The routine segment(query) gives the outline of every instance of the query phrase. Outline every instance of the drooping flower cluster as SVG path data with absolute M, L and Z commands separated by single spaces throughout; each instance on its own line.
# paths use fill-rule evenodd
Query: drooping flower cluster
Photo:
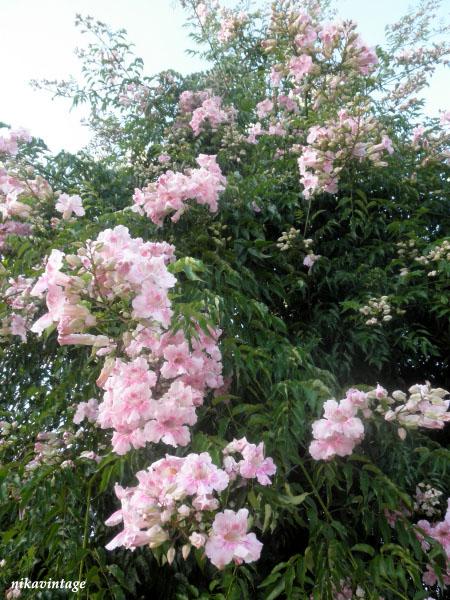
M 353 116 L 346 109 L 339 110 L 338 120 L 329 121 L 322 126 L 315 125 L 308 130 L 307 145 L 300 148 L 301 153 L 298 162 L 300 173 L 300 181 L 304 189 L 303 194 L 305 198 L 309 198 L 315 193 L 321 192 L 336 193 L 340 173 L 348 161 L 369 159 L 375 166 L 386 166 L 382 159 L 385 153 L 392 154 L 394 150 L 390 138 L 384 134 L 377 144 L 375 139 L 378 135 L 379 125 L 374 118 L 361 115 Z
M 443 492 L 421 481 L 416 487 L 416 491 L 414 505 L 414 511 L 424 513 L 429 517 L 431 517 L 439 512 L 440 497 L 443 495 Z
M 324 404 L 324 418 L 313 422 L 312 429 L 314 439 L 309 448 L 310 455 L 316 460 L 328 460 L 337 455 L 342 456 L 352 455 L 354 447 L 364 438 L 364 424 L 356 415 L 360 406 L 365 406 L 367 401 L 366 395 L 356 390 L 349 390 L 346 397 L 338 403 L 335 399 L 327 400 Z
M 426 250 L 419 251 L 416 241 L 413 239 L 403 242 L 397 242 L 398 251 L 397 249 L 398 258 L 402 261 L 404 266 L 401 266 L 399 276 L 406 277 L 411 273 L 417 273 L 416 267 L 423 267 L 428 271 L 427 276 L 431 278 L 435 278 L 441 273 L 446 277 L 447 264 L 450 260 L 450 240 L 446 238 L 434 243 L 432 247 Z
M 96 325 L 96 319 L 82 300 L 91 300 L 107 302 L 126 297 L 132 301 L 134 318 L 150 319 L 168 326 L 172 315 L 167 294 L 169 289 L 175 285 L 175 277 L 168 272 L 167 263 L 173 259 L 174 249 L 171 245 L 145 242 L 140 238 L 132 239 L 126 227 L 118 226 L 113 230 L 104 230 L 95 241 L 88 240 L 85 247 L 80 249 L 76 256 L 66 256 L 58 250 L 53 250 L 48 258 L 44 274 L 40 276 L 30 294 L 39 297 L 45 296 L 48 312 L 34 323 L 32 331 L 39 334 L 52 324 L 56 324 L 61 344 L 89 343 L 89 339 L 77 338 L 77 335 Z M 101 336 L 90 345 L 108 346 L 108 339 L 104 336 Z M 69 275 L 61 271 L 63 266 L 73 273 Z
M 406 393 L 399 391 L 394 391 L 391 398 L 386 394 L 381 399 L 381 404 L 374 410 L 383 415 L 385 420 L 389 422 L 396 422 L 400 427 L 399 434 L 402 435 L 403 428 L 408 429 L 426 428 L 429 429 L 442 429 L 446 423 L 450 422 L 450 413 L 448 410 L 450 404 L 450 400 L 444 400 L 450 395 L 447 390 L 440 388 L 432 388 L 429 382 L 423 385 L 417 384 L 409 388 L 409 399 Z
M 424 385 L 417 384 L 409 388 L 409 399 L 403 391 L 394 391 L 391 398 L 383 387 L 378 384 L 377 388 L 366 393 L 355 389 L 349 389 L 346 394 L 346 398 L 337 403 L 334 399 L 324 402 L 324 418 L 313 422 L 312 429 L 314 439 L 309 448 L 311 456 L 316 460 L 327 460 L 336 456 L 346 456 L 352 454 L 354 447 L 364 438 L 364 425 L 358 414 L 366 419 L 374 419 L 378 414 L 386 421 L 398 424 L 398 435 L 402 440 L 406 438 L 407 429 L 425 428 L 430 429 L 441 429 L 450 421 L 449 400 L 444 399 L 450 393 L 442 388 L 433 388 L 428 382 Z
M 365 322 L 365 324 L 371 326 L 380 325 L 391 321 L 394 315 L 401 315 L 405 314 L 405 310 L 393 307 L 390 299 L 388 296 L 384 295 L 385 296 L 369 298 L 368 303 L 359 309 L 359 313 L 365 317 L 369 317 Z
M 191 120 L 189 124 L 196 138 L 203 131 L 206 123 L 208 123 L 212 131 L 216 131 L 219 125 L 232 121 L 234 116 L 234 112 L 231 108 L 226 110 L 222 108 L 222 99 L 218 96 L 211 96 L 204 100 L 201 105 L 193 111 Z
M 106 546 L 109 551 L 119 546 L 132 549 L 145 545 L 155 548 L 167 542 L 171 546 L 167 553 L 168 561 L 172 561 L 175 555 L 175 538 L 183 542 L 182 552 L 183 558 L 187 558 L 192 546 L 196 548 L 205 548 L 205 553 L 214 565 L 221 569 L 233 561 L 237 564 L 258 560 L 262 546 L 253 533 L 248 534 L 248 511 L 244 508 L 236 512 L 227 509 L 216 513 L 221 507 L 221 492 L 227 491 L 227 498 L 239 474 L 246 478 L 263 478 L 265 486 L 269 483 L 266 472 L 275 473 L 275 468 L 272 459 L 264 457 L 263 446 L 250 444 L 245 440 L 234 440 L 224 452 L 230 451 L 230 446 L 238 444 L 242 450 L 256 448 L 261 455 L 256 462 L 251 456 L 246 460 L 251 469 L 243 474 L 241 468 L 230 477 L 227 471 L 216 466 L 207 452 L 179 457 L 169 455 L 153 464 L 145 471 L 141 471 L 136 474 L 139 483 L 136 487 L 126 488 L 116 485 L 116 494 L 123 506 L 107 520 L 106 524 L 112 526 L 123 523 L 123 530 Z M 263 464 L 263 473 L 259 470 Z
M 49 326 L 56 325 L 59 344 L 92 345 L 97 356 L 123 352 L 125 358 L 107 358 L 97 383 L 104 391 L 103 401 L 97 406 L 94 399 L 79 405 L 74 420 L 79 423 L 86 417 L 102 428 L 114 430 L 112 444 L 117 453 L 124 454 L 132 447 L 141 448 L 148 442 L 163 442 L 175 447 L 186 445 L 190 439 L 189 428 L 197 422 L 196 407 L 201 405 L 208 390 L 223 387 L 221 354 L 216 342 L 221 332 L 210 328 L 207 333 L 194 323 L 192 339 L 187 338 L 182 328 L 175 333 L 168 331 L 172 320 L 172 308 L 168 293 L 177 281 L 167 268 L 167 264 L 174 259 L 174 247 L 164 243 L 143 242 L 141 238 L 131 238 L 126 227 L 118 226 L 113 230 L 107 230 L 78 250 L 78 254 L 65 256 L 62 252 L 53 249 L 44 272 L 31 290 L 31 295 L 44 296 L 48 311 L 33 324 L 32 331 L 39 334 Z M 98 305 L 114 311 L 115 302 L 124 326 L 123 332 L 115 340 L 108 335 L 88 333 L 93 328 L 102 331 L 102 323 L 98 321 L 95 312 Z M 123 302 L 128 305 L 124 312 Z
M 423 549 L 427 551 L 430 547 L 429 543 L 423 538 L 422 532 L 439 543 L 443 548 L 447 558 L 447 565 L 442 574 L 444 586 L 450 586 L 450 497 L 447 502 L 447 510 L 443 520 L 439 522 L 431 523 L 426 520 L 419 520 L 416 527 L 420 528 L 418 536 L 421 541 Z M 423 576 L 423 580 L 426 585 L 434 586 L 438 582 L 438 578 L 432 566 L 427 564 L 427 570 Z
M 32 138 L 29 132 L 25 129 L 9 130 L 2 129 L 0 132 L 0 154 L 5 154 L 13 156 L 17 155 L 18 149 L 18 145 L 20 142 L 25 143 L 30 142 Z
M 160 441 L 173 446 L 185 446 L 190 440 L 190 434 L 187 425 L 193 426 L 197 419 L 195 408 L 203 399 L 198 391 L 180 381 L 175 381 L 164 394 L 155 388 L 158 380 L 155 371 L 149 369 L 148 362 L 143 356 L 127 363 L 117 358 L 114 368 L 103 386 L 105 393 L 103 400 L 99 407 L 98 422 L 101 427 L 114 429 L 112 441 L 113 449 L 119 454 L 125 454 L 132 446 L 136 448 L 144 447 L 148 441 L 156 443 Z M 156 400 L 152 394 L 157 394 L 161 394 Z
M 425 266 L 433 265 L 432 270 L 428 272 L 428 277 L 436 277 L 439 271 L 444 271 L 446 274 L 446 263 L 450 262 L 450 240 L 444 239 L 441 243 L 437 244 L 424 255 L 416 256 L 414 260 L 419 264 Z
M 0 294 L 8 309 L 6 316 L 1 320 L 0 335 L 6 337 L 7 335 L 19 336 L 24 343 L 27 337 L 27 332 L 30 328 L 33 322 L 36 313 L 39 308 L 39 303 L 35 298 L 31 296 L 31 291 L 35 283 L 35 279 L 19 276 L 16 278 L 10 278 L 6 281 L 1 282 L 0 287 Z
M 207 90 L 197 91 L 196 92 L 188 90 L 181 93 L 179 100 L 179 108 L 182 119 L 190 118 L 189 125 L 196 137 L 205 130 L 207 123 L 212 131 L 216 131 L 221 124 L 234 122 L 236 115 L 236 110 L 232 107 L 222 107 L 222 97 L 213 94 L 211 90 Z
M 300 232 L 297 228 L 292 227 L 287 231 L 283 231 L 281 236 L 277 240 L 276 246 L 282 251 L 286 251 L 290 249 L 295 243 L 298 239 Z
M 201 205 L 206 205 L 213 214 L 218 211 L 218 195 L 225 189 L 226 179 L 223 175 L 214 155 L 201 155 L 196 159 L 199 166 L 184 173 L 169 171 L 159 177 L 157 181 L 142 189 L 136 189 L 133 197 L 134 203 L 133 210 L 141 214 L 146 214 L 156 225 L 161 226 L 165 217 L 172 213 L 171 220 L 175 223 L 188 208 L 186 201 L 190 199 Z
M 73 422 L 76 424 L 80 424 L 85 418 L 88 422 L 95 423 L 98 416 L 98 403 L 96 399 L 92 398 L 86 402 L 82 402 L 77 405 L 76 411 L 73 418 Z
M 238 34 L 239 30 L 248 20 L 248 15 L 244 12 L 234 13 L 231 11 L 226 9 L 222 9 L 221 14 L 220 28 L 217 37 L 220 42 L 224 44 L 230 41 Z
M 63 220 L 68 220 L 73 212 L 77 217 L 85 214 L 80 197 L 60 193 L 57 200 L 49 183 L 39 175 L 32 178 L 24 177 L 21 168 L 13 161 L 9 161 L 7 170 L 0 165 L 0 249 L 4 248 L 7 238 L 12 235 L 30 236 L 37 225 L 45 225 L 43 215 L 48 212 L 51 200 L 55 198 L 56 202 L 54 209 L 58 212 L 63 213 Z M 60 220 L 55 217 L 50 220 L 50 226 L 55 227 Z M 32 169 L 27 167 L 27 174 L 32 173 Z
M 137 83 L 128 83 L 122 87 L 122 90 L 118 97 L 118 104 L 124 107 L 136 107 L 140 111 L 144 111 L 148 102 L 149 88 L 145 85 Z
M 233 480 L 239 475 L 245 479 L 251 479 L 256 478 L 260 485 L 266 486 L 271 484 L 270 476 L 274 475 L 276 471 L 276 466 L 271 458 L 265 458 L 264 447 L 263 441 L 257 445 L 249 443 L 245 437 L 238 440 L 235 439 L 224 448 L 223 452 L 225 456 L 224 461 L 224 467 L 230 478 Z M 242 458 L 238 463 L 233 455 L 240 452 Z
M 69 432 L 61 432 L 54 431 L 50 432 L 40 432 L 37 436 L 34 446 L 34 457 L 25 466 L 26 471 L 31 471 L 43 465 L 63 465 L 65 457 L 65 450 L 74 441 L 74 435 Z

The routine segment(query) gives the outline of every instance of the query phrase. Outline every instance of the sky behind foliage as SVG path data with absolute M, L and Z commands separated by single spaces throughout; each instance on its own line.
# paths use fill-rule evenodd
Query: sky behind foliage
M 136 44 L 136 53 L 144 59 L 146 75 L 168 68 L 185 73 L 201 69 L 203 63 L 184 52 L 193 45 L 184 27 L 184 13 L 173 0 L 129 0 L 126 4 L 121 0 L 0 0 L 2 18 L 0 26 L 0 54 L 3 58 L 3 72 L 4 92 L 0 98 L 0 120 L 9 124 L 29 128 L 32 134 L 43 138 L 52 150 L 76 151 L 88 142 L 90 134 L 79 122 L 86 112 L 81 108 L 68 113 L 69 100 L 59 99 L 51 102 L 51 97 L 44 92 L 34 90 L 28 85 L 31 79 L 67 78 L 79 72 L 79 66 L 72 50 L 83 43 L 82 37 L 73 25 L 76 12 L 105 21 L 115 28 L 125 28 L 131 41 Z M 336 0 L 339 16 L 357 21 L 363 38 L 370 44 L 381 43 L 384 38 L 384 26 L 402 16 L 411 4 L 410 0 Z M 441 109 L 448 109 L 447 97 L 450 86 L 449 70 L 438 69 L 427 93 L 427 113 L 434 115 Z M 443 11 L 450 9 L 450 0 L 442 0 Z

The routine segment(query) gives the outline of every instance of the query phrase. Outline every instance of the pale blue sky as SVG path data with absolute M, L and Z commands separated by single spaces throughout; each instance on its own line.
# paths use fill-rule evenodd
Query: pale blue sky
M 76 12 L 105 21 L 115 28 L 127 28 L 129 39 L 136 44 L 136 53 L 144 59 L 146 74 L 151 74 L 165 68 L 173 68 L 184 73 L 200 68 L 201 64 L 184 52 L 192 44 L 183 25 L 184 13 L 173 0 L 0 0 L 0 55 L 2 59 L 3 92 L 0 98 L 0 119 L 13 125 L 28 127 L 34 135 L 44 138 L 52 150 L 64 149 L 75 152 L 89 140 L 89 132 L 79 124 L 84 111 L 80 109 L 69 113 L 69 102 L 63 99 L 52 100 L 45 92 L 32 90 L 28 83 L 30 79 L 63 78 L 78 72 L 78 63 L 73 54 L 74 47 L 83 43 L 73 24 Z M 363 37 L 371 46 L 384 40 L 384 26 L 402 16 L 411 4 L 411 0 L 336 0 L 339 16 L 357 21 Z M 450 73 L 441 69 L 436 75 L 426 95 L 429 114 L 436 114 L 439 109 L 448 109 L 448 94 L 450 90 Z M 443 0 L 444 12 L 450 11 L 450 0 Z

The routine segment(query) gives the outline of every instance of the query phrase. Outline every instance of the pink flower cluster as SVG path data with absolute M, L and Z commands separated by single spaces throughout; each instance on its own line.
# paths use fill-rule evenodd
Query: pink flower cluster
M 224 110 L 222 107 L 222 99 L 218 96 L 212 96 L 203 101 L 200 107 L 196 108 L 193 112 L 191 120 L 189 124 L 193 131 L 195 138 L 203 131 L 206 121 L 214 132 L 220 124 L 230 122 L 234 116 L 234 111 L 230 109 Z
M 309 448 L 310 455 L 316 460 L 328 460 L 337 455 L 342 457 L 352 454 L 354 447 L 364 438 L 364 426 L 360 418 L 356 416 L 360 407 L 366 405 L 367 399 L 366 394 L 352 389 L 347 391 L 347 396 L 338 403 L 335 399 L 327 400 L 324 404 L 324 418 L 314 422 L 312 428 L 314 439 Z
M 31 291 L 35 282 L 33 278 L 26 278 L 20 276 L 16 278 L 10 278 L 0 289 L 1 295 L 7 306 L 11 310 L 3 320 L 0 329 L 0 335 L 6 336 L 10 335 L 19 336 L 24 343 L 26 340 L 27 332 L 30 328 L 35 314 L 39 307 L 35 300 L 31 295 Z
M 65 338 L 69 335 L 82 333 L 96 324 L 96 319 L 82 300 L 91 300 L 108 302 L 127 296 L 132 300 L 134 318 L 152 319 L 157 322 L 168 326 L 172 314 L 167 294 L 169 289 L 175 285 L 177 279 L 167 271 L 167 263 L 173 259 L 174 247 L 167 244 L 145 242 L 140 238 L 132 239 L 127 228 L 123 226 L 117 226 L 114 230 L 107 229 L 99 235 L 96 241 L 88 241 L 85 248 L 80 249 L 77 256 L 66 256 L 58 250 L 52 250 L 44 272 L 33 287 L 31 294 L 41 298 L 45 294 L 48 312 L 34 323 L 32 331 L 39 334 L 53 323 L 57 324 L 60 343 L 77 343 L 76 338 L 69 340 Z M 75 274 L 69 275 L 60 271 L 64 265 Z M 100 345 L 105 345 L 102 340 L 98 340 Z
M 364 438 L 364 426 L 362 420 L 357 416 L 358 412 L 366 419 L 374 419 L 378 415 L 388 422 L 395 422 L 399 424 L 398 435 L 403 441 L 406 436 L 406 429 L 426 428 L 431 429 L 442 429 L 446 423 L 450 422 L 450 415 L 448 411 L 450 400 L 444 400 L 446 396 L 450 395 L 448 391 L 441 388 L 432 388 L 428 382 L 424 385 L 417 384 L 409 388 L 410 395 L 409 400 L 403 391 L 394 391 L 391 398 L 386 389 L 379 385 L 374 389 L 366 393 L 353 388 L 348 390 L 345 398 L 338 403 L 334 399 L 324 402 L 324 418 L 313 422 L 312 429 L 314 439 L 309 448 L 311 456 L 316 460 L 327 460 L 337 456 L 346 456 L 352 454 L 354 447 Z
M 297 82 L 301 81 L 313 68 L 313 62 L 311 56 L 307 54 L 303 54 L 301 55 L 292 57 L 289 62 L 289 73 L 294 79 Z
M 214 132 L 221 124 L 232 122 L 236 116 L 236 110 L 232 107 L 222 108 L 222 97 L 213 95 L 211 90 L 208 89 L 196 92 L 188 90 L 181 93 L 179 100 L 179 107 L 181 114 L 191 116 L 189 124 L 196 138 L 203 130 L 207 122 Z
M 188 208 L 186 201 L 190 199 L 195 200 L 198 204 L 208 206 L 210 212 L 215 213 L 218 209 L 218 201 L 219 193 L 225 189 L 226 181 L 216 161 L 216 156 L 200 154 L 196 160 L 199 168 L 189 170 L 185 173 L 169 171 L 159 177 L 157 181 L 142 189 L 136 189 L 133 197 L 134 203 L 133 210 L 141 214 L 146 214 L 156 225 L 161 226 L 166 215 L 173 213 L 171 220 L 175 223 Z
M 27 218 L 30 214 L 31 210 L 31 206 L 19 201 L 18 198 L 26 193 L 26 183 L 21 181 L 15 177 L 10 175 L 5 169 L 0 169 L 0 210 L 3 220 L 15 217 Z
M 295 47 L 302 53 L 289 58 L 286 66 L 278 65 L 276 69 L 272 71 L 272 84 L 278 85 L 282 75 L 288 74 L 298 83 L 314 68 L 313 57 L 321 56 L 323 61 L 336 61 L 339 54 L 341 58 L 340 70 L 348 74 L 369 75 L 378 63 L 378 59 L 374 49 L 368 47 L 356 33 L 356 24 L 352 21 L 328 23 L 324 24 L 318 23 L 314 17 L 305 13 L 299 13 L 292 17 L 289 28 Z M 276 39 L 279 32 L 277 18 L 273 16 L 271 29 L 273 37 L 263 42 L 263 46 L 269 53 L 278 49 Z M 320 63 L 317 63 L 317 70 L 320 74 Z M 281 25 L 282 36 L 285 30 Z M 280 20 L 284 22 L 285 16 Z
M 401 428 L 412 429 L 422 428 L 431 429 L 442 429 L 446 423 L 450 422 L 450 413 L 448 410 L 450 404 L 450 400 L 443 399 L 449 396 L 449 392 L 441 388 L 431 388 L 429 381 L 423 385 L 417 384 L 409 388 L 409 399 L 403 391 L 396 391 L 392 393 L 392 398 L 385 396 L 388 406 L 377 407 L 377 411 L 382 413 L 386 421 L 398 423 L 400 426 L 399 434 L 401 435 Z
M 217 36 L 219 41 L 224 44 L 228 42 L 233 39 L 236 35 L 239 28 L 248 20 L 248 15 L 244 12 L 240 12 L 237 14 L 232 14 L 230 11 L 222 10 L 222 19 L 220 24 L 220 28 Z
M 181 93 L 179 99 L 179 109 L 182 114 L 191 113 L 197 108 L 200 107 L 203 102 L 212 96 L 211 90 L 207 90 L 197 91 L 186 90 Z
M 373 139 L 377 134 L 378 126 L 374 118 L 361 116 L 355 117 L 351 116 L 346 110 L 340 110 L 337 121 L 331 121 L 323 126 L 314 126 L 309 129 L 307 140 L 308 145 L 301 147 L 301 153 L 298 162 L 301 183 L 304 189 L 304 197 L 309 198 L 315 193 L 321 192 L 336 193 L 340 172 L 350 160 L 360 160 L 368 159 L 376 166 L 385 166 L 385 163 L 381 160 L 383 153 L 393 154 L 393 149 L 391 139 L 386 135 L 382 136 L 381 142 L 374 144 Z
M 418 521 L 417 525 L 422 532 L 439 543 L 443 548 L 447 558 L 447 569 L 442 573 L 444 586 L 450 586 L 450 497 L 447 502 L 447 511 L 442 521 L 431 524 L 426 520 L 422 520 Z M 438 581 L 437 575 L 431 565 L 429 565 L 422 579 L 426 585 L 434 586 Z M 423 549 L 426 551 L 431 547 L 420 532 L 418 536 L 421 541 Z
M 98 403 L 96 399 L 92 398 L 86 402 L 82 402 L 77 405 L 76 411 L 72 421 L 76 424 L 79 424 L 85 419 L 92 423 L 96 422 L 98 415 Z
M 34 446 L 35 457 L 24 466 L 27 471 L 31 471 L 43 465 L 63 465 L 64 455 L 66 450 L 72 443 L 74 439 L 74 435 L 69 432 L 42 432 L 38 434 Z
M 220 388 L 223 384 L 221 354 L 216 342 L 221 331 L 211 329 L 208 336 L 199 327 L 190 345 L 181 330 L 176 333 L 161 333 L 154 329 L 138 327 L 125 350 L 131 356 L 139 354 L 144 349 L 150 350 L 150 354 L 138 357 L 127 363 L 117 358 L 112 370 L 109 365 L 105 373 L 107 380 L 98 382 L 105 390 L 103 401 L 99 407 L 98 423 L 102 428 L 114 428 L 113 449 L 120 454 L 127 452 L 131 446 L 136 448 L 143 447 L 148 442 L 163 442 L 174 447 L 187 445 L 191 439 L 188 427 L 197 422 L 196 408 L 202 404 L 207 390 Z
M 248 533 L 248 510 L 242 508 L 236 512 L 228 509 L 216 513 L 221 507 L 220 493 L 226 490 L 228 498 L 238 474 L 230 477 L 226 470 L 216 467 L 207 451 L 200 454 L 192 453 L 183 458 L 169 455 L 153 464 L 146 470 L 136 473 L 139 484 L 135 487 L 125 489 L 116 485 L 116 494 L 123 506 L 105 522 L 111 526 L 123 523 L 123 529 L 106 547 L 110 550 L 120 546 L 131 549 L 144 545 L 155 548 L 167 542 L 172 545 L 167 554 L 170 563 L 175 556 L 174 538 L 186 540 L 181 551 L 186 559 L 192 547 L 204 549 L 206 555 L 220 570 L 233 561 L 237 564 L 259 560 L 262 546 L 253 533 Z M 271 461 L 270 473 L 275 471 L 272 459 L 266 459 L 262 456 L 262 461 Z M 252 475 L 248 471 L 246 478 L 259 478 L 255 470 Z M 235 440 L 232 444 L 244 442 Z
M 235 479 L 239 475 L 245 479 L 257 479 L 258 483 L 264 486 L 269 485 L 272 483 L 269 477 L 275 474 L 276 470 L 276 466 L 271 458 L 265 458 L 264 446 L 264 442 L 261 442 L 257 445 L 249 443 L 245 437 L 238 440 L 235 439 L 224 448 L 223 452 L 225 456 L 224 461 L 224 467 L 231 479 Z M 232 455 L 232 454 L 240 453 L 243 457 L 238 463 Z
M 283 137 L 287 133 L 285 129 L 282 121 L 271 123 L 267 129 L 263 128 L 260 122 L 253 124 L 249 125 L 247 130 L 248 134 L 245 140 L 248 143 L 253 144 L 257 144 L 258 140 L 257 138 L 263 135 L 278 136 Z
M 149 88 L 143 84 L 133 83 L 124 85 L 118 97 L 118 103 L 122 106 L 127 108 L 130 107 L 137 107 L 139 111 L 145 110 L 148 100 L 149 92 Z
M 48 260 L 44 273 L 33 286 L 31 295 L 44 296 L 49 311 L 33 324 L 32 331 L 39 334 L 52 324 L 56 324 L 59 344 L 91 345 L 95 348 L 97 356 L 106 355 L 122 350 L 127 358 L 107 358 L 97 383 L 104 391 L 103 401 L 97 406 L 95 400 L 79 404 L 74 420 L 79 423 L 86 418 L 101 427 L 114 430 L 112 441 L 114 451 L 122 455 L 132 447 L 141 448 L 148 442 L 157 443 L 161 441 L 174 447 L 186 445 L 190 439 L 189 428 L 197 422 L 196 407 L 201 405 L 208 390 L 223 387 L 221 355 L 217 342 L 221 332 L 210 328 L 207 334 L 194 323 L 194 334 L 191 340 L 186 337 L 182 328 L 175 333 L 168 331 L 172 320 L 172 311 L 168 291 L 176 284 L 176 278 L 167 270 L 167 264 L 174 259 L 174 247 L 164 243 L 143 242 L 140 238 L 132 239 L 126 227 L 118 226 L 114 229 L 102 232 L 95 241 L 90 241 L 74 255 L 66 256 L 58 250 L 53 250 Z M 123 300 L 129 303 L 127 327 L 120 339 L 114 340 L 107 335 L 95 335 L 88 332 L 91 327 L 99 327 L 94 307 L 100 304 L 109 310 L 114 309 L 115 301 L 121 303 L 120 314 L 124 315 Z M 70 274 L 62 271 L 63 266 Z
M 4 245 L 7 237 L 13 235 L 27 236 L 31 234 L 33 226 L 42 222 L 42 209 L 47 209 L 48 202 L 54 193 L 48 182 L 38 175 L 33 179 L 23 180 L 0 167 L 0 221 L 0 248 Z M 59 199 L 55 206 L 56 210 L 63 213 L 63 219 L 68 219 L 73 212 L 79 216 L 83 215 L 84 211 L 79 196 L 70 196 L 61 193 Z
M 18 142 L 30 142 L 32 138 L 30 134 L 27 130 L 23 129 L 18 129 L 16 130 L 8 130 L 4 133 L 0 131 L 0 154 L 4 153 L 13 156 L 17 155 L 18 149 Z

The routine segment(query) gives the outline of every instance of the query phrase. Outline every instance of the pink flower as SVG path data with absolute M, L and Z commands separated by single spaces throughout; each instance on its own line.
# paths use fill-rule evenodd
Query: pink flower
M 111 345 L 111 340 L 107 336 L 101 335 L 85 334 L 81 334 L 73 333 L 75 334 L 61 335 L 57 338 L 60 345 L 86 345 L 96 347 L 103 347 Z
M 158 156 L 158 161 L 160 164 L 164 164 L 165 163 L 170 162 L 171 158 L 167 153 L 163 153 Z
M 222 569 L 233 560 L 237 564 L 254 562 L 259 559 L 263 545 L 257 539 L 254 533 L 247 534 L 248 522 L 248 509 L 240 509 L 237 513 L 231 510 L 226 510 L 216 515 L 213 524 L 211 532 L 205 546 L 205 554 L 217 568 Z
M 337 455 L 342 457 L 347 456 L 352 454 L 355 445 L 353 440 L 342 435 L 336 434 L 323 439 L 313 440 L 310 445 L 309 451 L 314 460 L 328 460 Z
M 312 70 L 313 66 L 313 62 L 311 56 L 306 54 L 301 55 L 292 57 L 289 63 L 289 71 L 296 81 L 299 81 Z
M 11 334 L 18 336 L 22 339 L 23 342 L 26 342 L 26 337 L 27 327 L 26 321 L 23 316 L 13 313 L 12 312 L 10 324 Z
M 189 347 L 186 341 L 176 345 L 169 345 L 163 350 L 163 355 L 167 362 L 162 366 L 161 373 L 165 378 L 173 378 L 183 374 L 187 373 L 189 365 L 190 354 Z
M 66 220 L 70 218 L 73 212 L 77 216 L 83 216 L 85 213 L 80 196 L 76 195 L 69 196 L 68 194 L 60 194 L 60 195 L 55 206 L 55 209 L 62 214 L 63 219 Z
M 304 187 L 303 194 L 307 200 L 312 194 L 317 189 L 319 185 L 319 181 L 318 176 L 312 174 L 308 172 L 301 176 L 300 181 Z
M 422 126 L 417 126 L 412 130 L 413 136 L 412 141 L 413 145 L 417 145 L 419 141 L 423 138 L 423 135 L 426 129 Z
M 315 438 L 310 445 L 309 451 L 312 457 L 316 460 L 326 460 L 334 457 L 335 455 L 342 456 L 350 455 L 354 448 L 354 446 L 362 440 L 364 436 L 364 427 L 362 422 L 356 415 L 358 408 L 348 397 L 337 403 L 334 399 L 324 402 L 324 418 L 316 421 L 312 424 L 313 437 Z
M 189 124 L 193 131 L 195 138 L 199 135 L 203 129 L 203 125 L 207 121 L 213 131 L 217 129 L 219 125 L 232 120 L 232 111 L 226 111 L 221 108 L 222 99 L 218 96 L 214 96 L 204 100 L 201 106 L 195 109 L 193 112 L 192 118 Z
M 281 82 L 282 77 L 282 73 L 278 70 L 273 67 L 271 69 L 270 76 L 270 80 L 273 86 L 275 87 L 279 87 Z
M 148 422 L 144 428 L 144 435 L 146 441 L 157 443 L 162 440 L 165 443 L 174 447 L 187 445 L 190 440 L 190 435 L 189 430 L 186 425 L 194 425 L 197 419 L 194 407 L 181 407 L 177 403 L 168 401 L 164 402 L 164 398 L 155 405 L 154 412 L 155 419 Z
M 74 424 L 79 424 L 85 419 L 92 423 L 96 421 L 98 414 L 98 401 L 92 398 L 86 402 L 80 402 L 77 407 L 73 420 Z
M 265 99 L 257 104 L 256 106 L 257 112 L 258 117 L 262 119 L 263 118 L 267 116 L 273 109 L 274 106 L 272 101 L 268 99 Z
M 242 450 L 243 460 L 238 463 L 241 476 L 247 479 L 256 478 L 260 484 L 266 486 L 272 483 L 269 476 L 274 475 L 277 470 L 272 458 L 264 458 L 264 443 L 260 442 L 257 446 L 253 444 L 249 444 Z
M 321 255 L 316 255 L 312 253 L 307 255 L 306 255 L 303 261 L 303 265 L 311 269 L 315 263 L 320 257 L 321 259 Z
M 221 470 L 212 463 L 212 459 L 208 453 L 204 452 L 200 454 L 191 454 L 187 456 L 181 468 L 177 477 L 177 485 L 188 494 L 193 495 L 205 496 L 213 493 L 213 491 L 222 491 L 228 486 L 229 478 L 225 471 Z

